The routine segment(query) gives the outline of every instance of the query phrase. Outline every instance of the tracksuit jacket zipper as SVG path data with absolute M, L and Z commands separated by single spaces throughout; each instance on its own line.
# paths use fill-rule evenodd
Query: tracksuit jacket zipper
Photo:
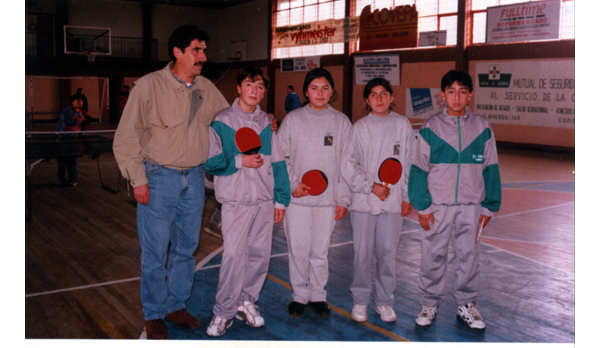
M 455 205 L 458 205 L 458 198 L 459 180 L 460 174 L 461 154 L 462 150 L 461 139 L 460 117 L 457 117 L 458 137 L 458 147 L 459 145 L 458 152 L 457 175 L 457 179 L 455 195 Z

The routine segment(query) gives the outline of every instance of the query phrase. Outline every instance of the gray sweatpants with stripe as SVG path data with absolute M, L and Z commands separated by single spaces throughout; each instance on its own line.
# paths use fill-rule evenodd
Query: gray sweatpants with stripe
M 421 260 L 420 281 L 418 294 L 421 305 L 432 307 L 440 305 L 446 296 L 448 253 L 450 240 L 454 240 L 454 248 L 456 255 L 455 273 L 456 277 L 453 294 L 458 307 L 477 300 L 479 285 L 479 256 L 480 252 L 479 245 L 475 243 L 481 212 L 479 205 L 460 205 L 456 206 L 438 205 L 433 205 L 434 222 L 429 231 L 422 230 L 421 249 Z
M 241 205 L 223 204 L 221 209 L 223 243 L 224 251 L 219 276 L 219 284 L 217 288 L 216 302 L 213 308 L 213 313 L 225 319 L 231 319 L 236 315 L 238 306 L 245 301 L 256 302 L 266 279 L 270 259 L 274 219 L 274 204 L 271 200 L 254 205 L 248 206 Z
M 326 301 L 326 292 L 324 288 L 327 284 L 329 272 L 328 267 L 328 251 L 333 230 L 335 226 L 335 207 L 309 207 L 290 204 L 286 210 L 284 218 L 284 227 L 288 245 L 289 268 L 290 280 L 293 290 L 293 301 L 305 304 L 309 302 L 321 302 Z
M 394 302 L 394 294 L 396 287 L 396 262 L 395 258 L 399 242 L 403 220 L 400 213 L 374 215 L 367 213 L 352 211 L 351 218 L 353 233 L 354 255 L 354 266 L 353 281 L 350 287 L 354 304 L 367 305 L 371 302 L 371 294 L 374 288 L 374 301 L 376 306 L 392 306 Z M 375 254 L 377 266 L 373 267 L 373 258 Z M 376 274 L 373 280 L 373 270 Z

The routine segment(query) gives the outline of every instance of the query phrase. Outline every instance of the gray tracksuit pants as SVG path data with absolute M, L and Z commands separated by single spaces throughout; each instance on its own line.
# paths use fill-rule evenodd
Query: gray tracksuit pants
M 351 218 L 353 233 L 354 255 L 354 268 L 353 281 L 350 287 L 354 304 L 367 305 L 371 302 L 371 294 L 374 288 L 374 299 L 375 305 L 392 306 L 394 302 L 394 294 L 396 287 L 396 275 L 395 258 L 399 242 L 403 219 L 399 213 L 373 215 L 368 213 L 352 211 Z M 373 255 L 376 255 L 376 268 L 373 267 Z M 373 280 L 373 271 L 375 271 L 375 277 Z
M 333 230 L 335 226 L 335 207 L 312 207 L 296 205 L 291 203 L 286 210 L 284 218 L 284 227 L 288 245 L 290 282 L 293 288 L 293 301 L 305 304 L 309 302 L 319 302 L 326 301 L 326 292 L 324 288 L 327 283 L 329 274 L 328 265 L 328 251 Z
M 418 294 L 421 304 L 431 307 L 438 306 L 445 298 L 447 280 L 448 250 L 450 239 L 454 240 L 454 247 L 456 254 L 456 265 L 455 269 L 456 279 L 453 294 L 458 306 L 464 305 L 476 300 L 479 287 L 479 244 L 475 244 L 481 210 L 480 205 L 462 205 L 452 206 L 431 204 L 434 216 L 434 222 L 429 231 L 422 231 L 421 250 L 421 260 L 420 281 Z
M 245 301 L 256 302 L 266 279 L 270 259 L 274 218 L 274 204 L 271 200 L 253 205 L 242 205 L 222 204 L 222 214 L 223 256 L 219 276 L 219 281 L 213 313 L 225 319 L 231 319 L 236 315 L 238 306 Z

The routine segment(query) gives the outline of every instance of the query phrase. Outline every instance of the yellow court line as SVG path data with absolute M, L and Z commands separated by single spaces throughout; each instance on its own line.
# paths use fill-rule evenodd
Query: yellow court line
M 401 342 L 410 342 L 409 340 L 390 331 L 373 324 L 366 321 L 359 323 L 377 332 L 395 340 Z M 291 285 L 279 279 L 272 276 L 272 275 L 268 274 L 267 277 L 270 280 L 288 289 L 293 291 Z M 329 303 L 328 303 L 332 310 L 341 315 L 350 319 L 352 319 L 351 314 Z

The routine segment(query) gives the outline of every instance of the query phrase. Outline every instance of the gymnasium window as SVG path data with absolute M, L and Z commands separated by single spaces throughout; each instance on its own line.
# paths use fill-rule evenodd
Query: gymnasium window
M 341 19 L 345 17 L 345 0 L 277 0 L 275 12 L 273 14 L 274 27 L 278 27 L 320 21 L 330 19 Z M 334 43 L 332 44 L 325 44 L 301 46 L 284 48 L 277 48 L 273 50 L 273 59 L 297 57 L 319 56 L 344 53 L 344 43 Z
M 539 1 L 541 0 L 471 0 L 471 17 L 473 25 L 471 44 L 478 44 L 485 43 L 486 29 L 486 8 L 491 7 L 518 3 Z M 561 0 L 561 18 L 560 35 L 559 39 L 563 40 L 568 39 L 574 39 L 574 11 L 574 0 Z
M 377 9 L 394 8 L 398 6 L 411 5 L 416 4 L 416 8 L 419 16 L 418 21 L 418 32 L 441 31 L 446 30 L 446 45 L 456 45 L 457 41 L 457 20 L 458 0 L 355 0 L 356 4 L 356 11 L 355 16 L 359 16 L 362 10 L 366 6 L 371 5 L 371 12 Z

